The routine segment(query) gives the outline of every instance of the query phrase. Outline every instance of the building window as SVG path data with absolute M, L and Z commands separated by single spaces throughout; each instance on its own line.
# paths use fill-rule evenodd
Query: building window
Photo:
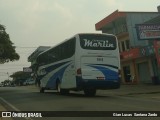
M 121 52 L 126 51 L 130 49 L 130 45 L 129 40 L 123 40 L 125 41 L 121 41 Z
M 129 50 L 130 49 L 130 45 L 129 40 L 126 40 L 126 49 Z
M 125 51 L 125 41 L 123 41 L 121 42 L 122 46 L 122 51 Z

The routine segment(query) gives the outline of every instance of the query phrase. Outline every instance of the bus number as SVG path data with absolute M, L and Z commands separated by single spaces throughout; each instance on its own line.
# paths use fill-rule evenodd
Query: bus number
M 97 58 L 97 61 L 102 62 L 103 60 L 103 58 Z

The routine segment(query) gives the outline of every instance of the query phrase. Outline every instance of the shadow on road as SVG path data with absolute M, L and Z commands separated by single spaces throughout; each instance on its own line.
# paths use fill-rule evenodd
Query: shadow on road
M 78 97 L 87 98 L 85 97 L 90 98 L 99 98 L 104 97 L 102 98 L 111 97 L 109 96 L 98 95 L 92 96 L 86 96 L 85 94 L 77 92 L 76 94 L 76 92 L 72 92 L 68 94 L 65 94 L 63 95 L 58 92 L 53 91 L 55 92 L 51 91 L 53 92 L 49 92 L 41 93 L 42 94 L 53 94 L 59 96 L 65 96 L 74 97 Z

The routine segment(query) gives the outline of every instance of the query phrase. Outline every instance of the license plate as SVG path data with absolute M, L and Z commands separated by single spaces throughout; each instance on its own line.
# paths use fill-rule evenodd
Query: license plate
M 97 77 L 97 80 L 105 80 L 105 77 Z

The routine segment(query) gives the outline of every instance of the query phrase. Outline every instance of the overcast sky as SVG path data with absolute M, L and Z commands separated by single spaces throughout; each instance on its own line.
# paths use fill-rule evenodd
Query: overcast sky
M 20 54 L 21 58 L 18 62 L 13 62 L 2 64 L 0 66 L 0 81 L 8 78 L 7 71 L 10 75 L 14 72 L 23 70 L 23 67 L 27 67 L 31 65 L 27 61 L 27 57 L 39 46 L 52 46 L 64 40 L 65 39 L 70 37 L 77 33 L 90 32 L 99 32 L 95 30 L 95 24 L 116 10 L 123 11 L 138 11 L 157 12 L 157 8 L 160 4 L 159 0 L 100 0 L 0 0 L 0 24 L 6 26 L 6 30 L 9 35 L 11 40 L 17 48 L 16 49 L 19 54 Z

